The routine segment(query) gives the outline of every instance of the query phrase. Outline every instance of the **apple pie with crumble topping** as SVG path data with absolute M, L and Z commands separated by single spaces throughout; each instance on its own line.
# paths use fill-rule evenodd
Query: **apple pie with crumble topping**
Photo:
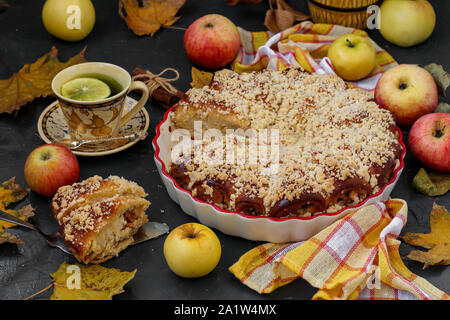
M 200 121 L 202 129 L 217 129 L 223 134 L 221 139 L 203 139 L 198 143 L 191 143 L 173 158 L 169 166 L 169 173 L 181 187 L 190 191 L 194 197 L 223 209 L 251 215 L 266 216 L 279 218 L 296 216 L 305 217 L 324 212 L 335 212 L 341 209 L 358 204 L 379 191 L 393 177 L 393 173 L 400 164 L 400 157 L 403 150 L 392 114 L 374 103 L 372 94 L 361 89 L 351 88 L 341 79 L 334 75 L 311 74 L 298 69 L 291 68 L 283 71 L 266 70 L 250 73 L 238 74 L 230 70 L 217 71 L 210 85 L 202 88 L 191 88 L 169 113 L 172 129 L 184 129 L 194 136 L 195 123 Z M 194 161 L 196 149 L 201 145 L 201 151 L 210 155 L 225 154 L 230 151 L 226 142 L 230 140 L 242 141 L 242 130 L 276 129 L 279 135 L 277 147 L 276 172 L 267 173 L 267 167 L 276 163 L 256 163 L 238 160 L 246 155 L 236 155 L 233 161 Z M 246 142 L 247 156 L 267 146 L 267 142 L 259 142 L 256 146 Z M 229 129 L 237 129 L 230 133 Z
M 116 256 L 134 241 L 133 236 L 148 219 L 145 213 L 150 203 L 143 198 L 147 195 L 142 187 L 131 181 L 115 176 L 111 176 L 106 179 L 95 176 L 81 182 L 59 188 L 51 203 L 51 209 L 55 218 L 60 225 L 59 232 L 78 261 L 85 263 L 101 263 Z

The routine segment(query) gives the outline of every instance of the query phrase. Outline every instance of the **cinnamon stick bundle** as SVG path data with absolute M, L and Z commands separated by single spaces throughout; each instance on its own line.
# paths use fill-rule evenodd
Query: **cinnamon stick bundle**
M 156 102 L 162 106 L 167 109 L 176 104 L 179 100 L 185 96 L 185 93 L 176 89 L 176 93 L 169 92 L 169 91 L 160 86 L 154 90 L 153 91 L 150 97 L 150 100 Z M 135 68 L 135 69 L 132 73 L 133 76 L 141 74 L 146 74 L 146 71 L 140 68 Z

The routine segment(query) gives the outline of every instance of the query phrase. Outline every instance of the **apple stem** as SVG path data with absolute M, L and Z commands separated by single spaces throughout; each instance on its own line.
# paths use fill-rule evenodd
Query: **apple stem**
M 399 89 L 403 90 L 407 88 L 407 84 L 403 83 L 402 82 L 399 86 Z
M 435 129 L 433 133 L 433 136 L 436 138 L 440 138 L 444 136 L 446 132 L 446 128 L 445 124 L 444 124 L 440 121 L 436 121 L 435 125 Z
M 354 44 L 348 39 L 345 40 L 348 42 L 348 46 L 352 48 L 354 47 Z

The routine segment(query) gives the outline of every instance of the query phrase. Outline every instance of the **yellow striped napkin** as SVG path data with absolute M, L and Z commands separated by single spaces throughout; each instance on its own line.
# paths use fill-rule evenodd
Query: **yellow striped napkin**
M 449 299 L 448 295 L 435 287 L 427 281 L 409 271 L 403 263 L 398 251 L 400 242 L 397 238 L 406 222 L 407 216 L 407 203 L 399 199 L 392 199 L 384 203 L 380 202 L 361 208 L 334 223 L 307 241 L 295 243 L 279 244 L 268 243 L 259 246 L 244 254 L 229 270 L 244 284 L 260 293 L 268 293 L 301 277 L 320 290 L 313 296 L 313 299 L 358 299 L 373 300 L 390 299 L 394 300 L 407 299 Z
M 235 60 L 232 65 L 233 70 L 239 73 L 246 72 L 257 71 L 266 68 L 277 70 L 282 70 L 288 67 L 296 67 L 300 66 L 307 71 L 322 74 L 334 74 L 331 62 L 326 56 L 330 45 L 335 39 L 344 34 L 353 33 L 368 37 L 368 34 L 362 30 L 335 25 L 327 24 L 314 24 L 309 21 L 305 21 L 281 32 L 277 34 L 273 34 L 269 31 L 257 32 L 250 32 L 238 27 L 241 38 L 241 48 Z M 382 73 L 386 70 L 398 64 L 388 52 L 384 50 L 369 38 L 376 51 L 376 56 L 377 66 L 374 70 L 371 75 L 364 79 L 356 82 L 349 82 L 349 86 L 359 87 L 370 91 L 374 90 L 377 82 Z

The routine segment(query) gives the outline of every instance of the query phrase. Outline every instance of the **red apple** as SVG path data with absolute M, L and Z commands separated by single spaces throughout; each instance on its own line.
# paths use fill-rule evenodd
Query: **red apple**
M 192 63 L 203 68 L 210 69 L 217 69 L 225 66 L 232 62 L 236 56 L 240 47 L 240 36 L 237 28 L 232 21 L 222 15 L 214 14 L 208 14 L 194 21 L 187 29 L 184 36 L 184 47 L 188 57 Z
M 44 196 L 51 197 L 55 194 L 59 187 L 75 183 L 79 178 L 80 171 L 77 159 L 73 153 L 65 146 L 54 144 L 47 144 L 38 147 L 31 152 L 28 157 L 25 164 L 24 173 L 25 179 L 30 188 L 34 191 Z
M 408 140 L 408 144 L 413 155 L 419 159 L 423 163 L 431 168 L 445 172 L 450 172 L 450 113 L 432 113 L 423 116 L 416 121 L 411 128 Z
M 396 119 L 397 124 L 404 126 L 411 126 L 415 120 L 428 113 L 434 112 L 438 103 L 438 90 L 434 79 L 428 71 L 416 65 L 401 64 L 385 72 L 378 81 L 375 91 L 375 101 L 382 107 L 391 111 Z

